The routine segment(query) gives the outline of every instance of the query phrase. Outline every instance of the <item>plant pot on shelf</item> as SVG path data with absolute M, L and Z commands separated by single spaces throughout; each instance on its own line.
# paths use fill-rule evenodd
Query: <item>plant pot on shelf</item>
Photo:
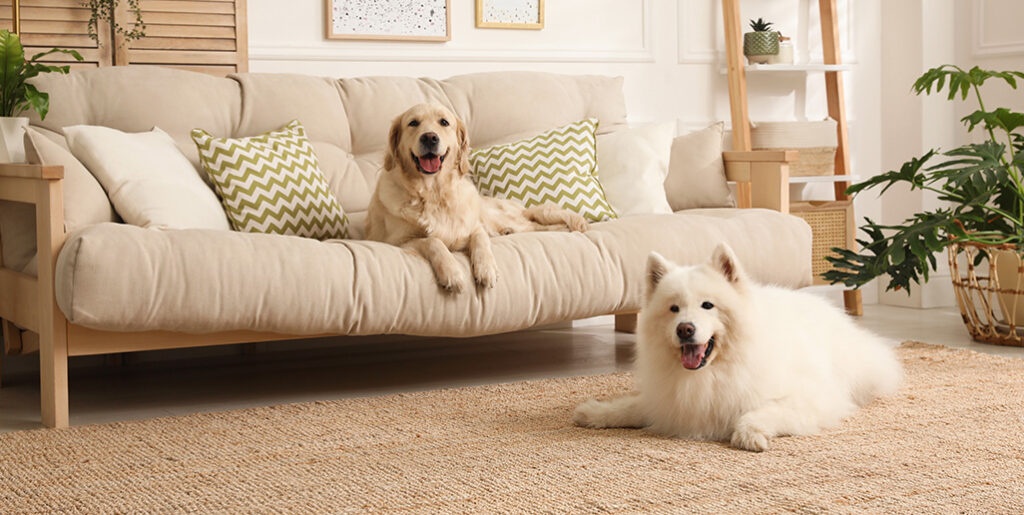
M 1012 245 L 994 246 L 968 242 L 958 242 L 949 246 L 948 250 L 951 275 L 955 296 L 965 324 L 973 339 L 981 342 L 1024 347 L 1024 289 L 1024 261 Z
M 0 163 L 23 163 L 26 159 L 24 141 L 25 131 L 29 123 L 28 117 L 0 117 Z
M 765 64 L 770 62 L 771 58 L 779 53 L 779 32 L 775 31 L 759 31 L 757 32 L 749 32 L 744 34 L 744 54 L 750 63 Z

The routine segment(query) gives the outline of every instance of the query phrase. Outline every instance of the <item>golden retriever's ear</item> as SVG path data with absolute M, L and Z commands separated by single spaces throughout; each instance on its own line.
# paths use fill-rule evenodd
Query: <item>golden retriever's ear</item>
M 388 146 L 385 154 L 384 165 L 384 170 L 391 170 L 400 164 L 399 148 L 399 142 L 400 144 L 402 115 L 398 115 L 392 122 L 389 130 L 388 141 Z
M 460 118 L 456 118 L 456 130 L 459 144 L 458 155 L 458 169 L 461 177 L 471 172 L 469 159 L 470 151 L 470 144 L 467 127 Z

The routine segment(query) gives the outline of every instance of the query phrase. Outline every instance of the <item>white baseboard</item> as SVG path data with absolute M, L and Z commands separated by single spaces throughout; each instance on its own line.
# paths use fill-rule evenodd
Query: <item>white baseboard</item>
M 879 304 L 924 309 L 942 307 L 951 307 L 956 305 L 950 275 L 931 275 L 929 281 L 920 285 L 911 285 L 909 296 L 906 290 L 892 291 L 879 291 L 878 300 Z

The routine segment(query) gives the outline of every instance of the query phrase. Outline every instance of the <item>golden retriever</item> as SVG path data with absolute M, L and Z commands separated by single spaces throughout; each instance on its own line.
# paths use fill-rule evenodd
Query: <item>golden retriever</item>
M 451 252 L 468 250 L 474 281 L 482 287 L 493 287 L 497 279 L 497 268 L 491 248 L 490 236 L 541 230 L 586 231 L 589 224 L 582 216 L 549 203 L 528 208 L 515 201 L 481 196 L 470 179 L 469 140 L 466 126 L 453 112 L 440 104 L 419 104 L 394 119 L 390 128 L 383 170 L 368 208 L 366 235 L 368 239 L 403 247 L 424 257 L 431 265 L 439 285 L 452 293 L 459 293 L 468 286 L 462 268 Z

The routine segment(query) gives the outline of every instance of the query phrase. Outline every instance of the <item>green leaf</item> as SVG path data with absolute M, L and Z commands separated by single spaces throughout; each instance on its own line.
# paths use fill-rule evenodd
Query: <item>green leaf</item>
M 81 62 L 85 59 L 80 55 L 80 53 L 74 50 L 57 48 L 55 48 L 39 53 L 35 55 L 31 58 L 30 62 L 37 62 L 40 58 L 56 53 L 61 53 L 72 56 L 76 61 Z
M 26 84 L 25 97 L 34 110 L 39 114 L 41 120 L 45 119 L 49 109 L 49 97 L 48 93 L 38 91 L 38 90 L 33 84 Z
M 17 97 L 17 92 L 24 80 L 22 73 L 24 65 L 24 51 L 18 36 L 6 30 L 0 30 L 0 116 L 14 116 L 13 110 L 17 102 L 21 102 L 22 98 Z

